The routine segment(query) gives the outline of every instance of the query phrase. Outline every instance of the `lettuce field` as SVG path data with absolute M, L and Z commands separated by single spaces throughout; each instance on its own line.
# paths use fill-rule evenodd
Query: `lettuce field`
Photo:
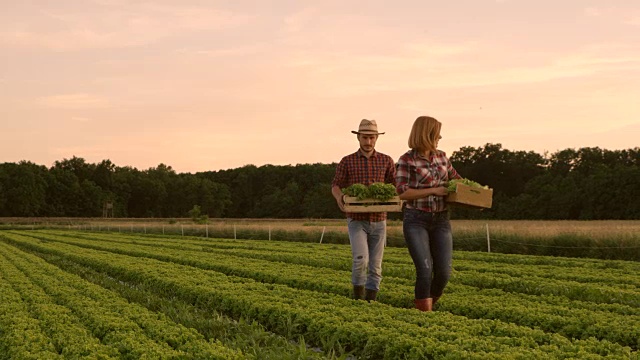
M 454 257 L 452 279 L 434 312 L 424 313 L 413 309 L 414 268 L 406 249 L 386 247 L 383 265 L 383 278 L 377 303 L 350 299 L 351 251 L 347 245 L 258 240 L 233 240 L 190 237 L 60 230 L 0 230 L 0 359 L 426 359 L 637 359 L 640 345 L 640 262 L 550 257 L 456 251 Z

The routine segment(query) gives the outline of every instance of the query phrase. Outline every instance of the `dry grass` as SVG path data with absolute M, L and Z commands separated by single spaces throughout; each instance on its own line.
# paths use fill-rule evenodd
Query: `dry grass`
M 640 238 L 640 220 L 572 221 L 535 221 L 531 220 L 505 221 L 495 220 L 491 221 L 473 220 L 455 220 L 451 222 L 455 231 L 466 232 L 485 231 L 488 225 L 491 234 L 510 235 L 517 235 L 523 237 L 531 237 L 540 238 L 553 237 L 565 235 L 595 238 Z
M 49 227 L 69 227 L 86 226 L 116 229 L 120 228 L 124 230 L 132 227 L 139 229 L 143 227 L 154 228 L 163 227 L 171 231 L 175 232 L 182 228 L 208 229 L 239 229 L 261 231 L 283 231 L 313 233 L 332 232 L 347 233 L 346 223 L 345 219 L 325 219 L 321 220 L 297 219 L 286 220 L 278 219 L 210 219 L 207 225 L 196 224 L 190 219 L 160 219 L 156 218 L 148 219 L 114 219 L 92 218 L 0 218 L 0 224 L 12 224 L 33 225 Z M 588 237 L 594 239 L 605 238 L 640 239 L 640 220 L 567 221 L 505 220 L 451 220 L 454 235 L 461 236 L 485 236 L 487 225 L 492 236 L 514 236 L 540 238 L 547 238 L 567 235 L 571 236 Z M 389 220 L 388 225 L 389 237 L 402 236 L 402 222 L 397 220 Z

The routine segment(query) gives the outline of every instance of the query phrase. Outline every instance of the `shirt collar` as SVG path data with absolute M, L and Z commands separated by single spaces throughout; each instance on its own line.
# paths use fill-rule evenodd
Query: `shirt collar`
M 362 149 L 358 149 L 356 153 L 359 156 L 366 157 L 361 150 Z M 375 158 L 377 154 L 377 151 L 374 149 L 370 157 L 371 158 Z
M 424 156 L 417 151 L 417 149 L 412 149 L 411 152 L 412 157 L 421 159 L 429 161 L 430 160 L 436 155 L 433 151 L 430 153 L 429 158 L 424 157 Z

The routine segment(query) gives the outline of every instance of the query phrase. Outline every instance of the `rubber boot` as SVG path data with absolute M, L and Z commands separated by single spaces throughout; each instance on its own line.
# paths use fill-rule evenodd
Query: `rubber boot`
M 424 299 L 416 299 L 415 298 L 414 303 L 417 309 L 421 311 L 432 311 L 432 298 L 426 298 Z
M 364 285 L 354 285 L 353 288 L 353 299 L 360 300 L 364 299 L 365 297 L 365 289 Z
M 372 301 L 376 301 L 376 299 L 378 291 L 376 290 L 366 289 L 365 294 L 365 300 L 369 302 Z

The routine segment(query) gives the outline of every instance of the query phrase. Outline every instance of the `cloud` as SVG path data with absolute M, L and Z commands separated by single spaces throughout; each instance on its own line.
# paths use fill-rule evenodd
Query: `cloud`
M 627 17 L 624 22 L 625 24 L 635 26 L 640 26 L 640 15 L 638 14 L 634 15 L 632 15 Z
M 74 116 L 69 119 L 75 122 L 82 123 L 87 123 L 91 121 L 90 119 L 86 117 Z
M 152 43 L 165 38 L 198 31 L 218 31 L 248 24 L 252 16 L 204 6 L 166 5 L 147 3 L 130 4 L 111 1 L 99 1 L 81 8 L 72 9 L 47 8 L 43 6 L 29 8 L 26 4 L 22 12 L 18 11 L 0 25 L 0 44 L 16 47 L 33 48 L 44 48 L 59 51 L 67 51 L 97 48 L 119 48 L 136 46 Z
M 633 26 L 640 26 L 640 11 L 636 9 L 632 8 L 612 7 L 588 7 L 583 10 L 583 12 L 587 17 L 602 18 L 606 18 L 615 22 Z
M 382 92 L 419 91 L 439 89 L 468 88 L 487 86 L 533 84 L 547 82 L 559 79 L 584 78 L 608 72 L 635 71 L 640 65 L 640 54 L 634 46 L 622 43 L 597 44 L 561 51 L 536 52 L 534 57 L 523 59 L 505 46 L 484 41 L 440 43 L 430 40 L 405 44 L 399 51 L 388 53 L 342 53 L 323 50 L 306 49 L 295 52 L 286 62 L 289 66 L 306 75 L 309 85 L 317 92 L 340 97 L 358 96 Z M 341 86 L 334 87 L 338 80 Z
M 600 8 L 592 7 L 588 7 L 583 10 L 583 12 L 584 14 L 589 17 L 596 17 L 601 16 L 603 12 Z
M 268 46 L 266 44 L 258 43 L 258 44 L 212 49 L 203 49 L 183 48 L 175 51 L 176 53 L 190 55 L 203 56 L 215 58 L 220 57 L 227 57 L 244 56 L 259 53 L 264 51 L 268 49 Z
M 283 30 L 288 33 L 297 33 L 304 29 L 317 15 L 317 9 L 309 7 L 296 12 L 293 14 L 286 16 L 283 20 L 284 25 Z
M 88 94 L 78 93 L 80 94 L 69 94 L 48 96 L 39 98 L 36 101 L 39 105 L 50 108 L 69 109 L 103 108 L 108 106 L 109 102 L 106 98 Z

